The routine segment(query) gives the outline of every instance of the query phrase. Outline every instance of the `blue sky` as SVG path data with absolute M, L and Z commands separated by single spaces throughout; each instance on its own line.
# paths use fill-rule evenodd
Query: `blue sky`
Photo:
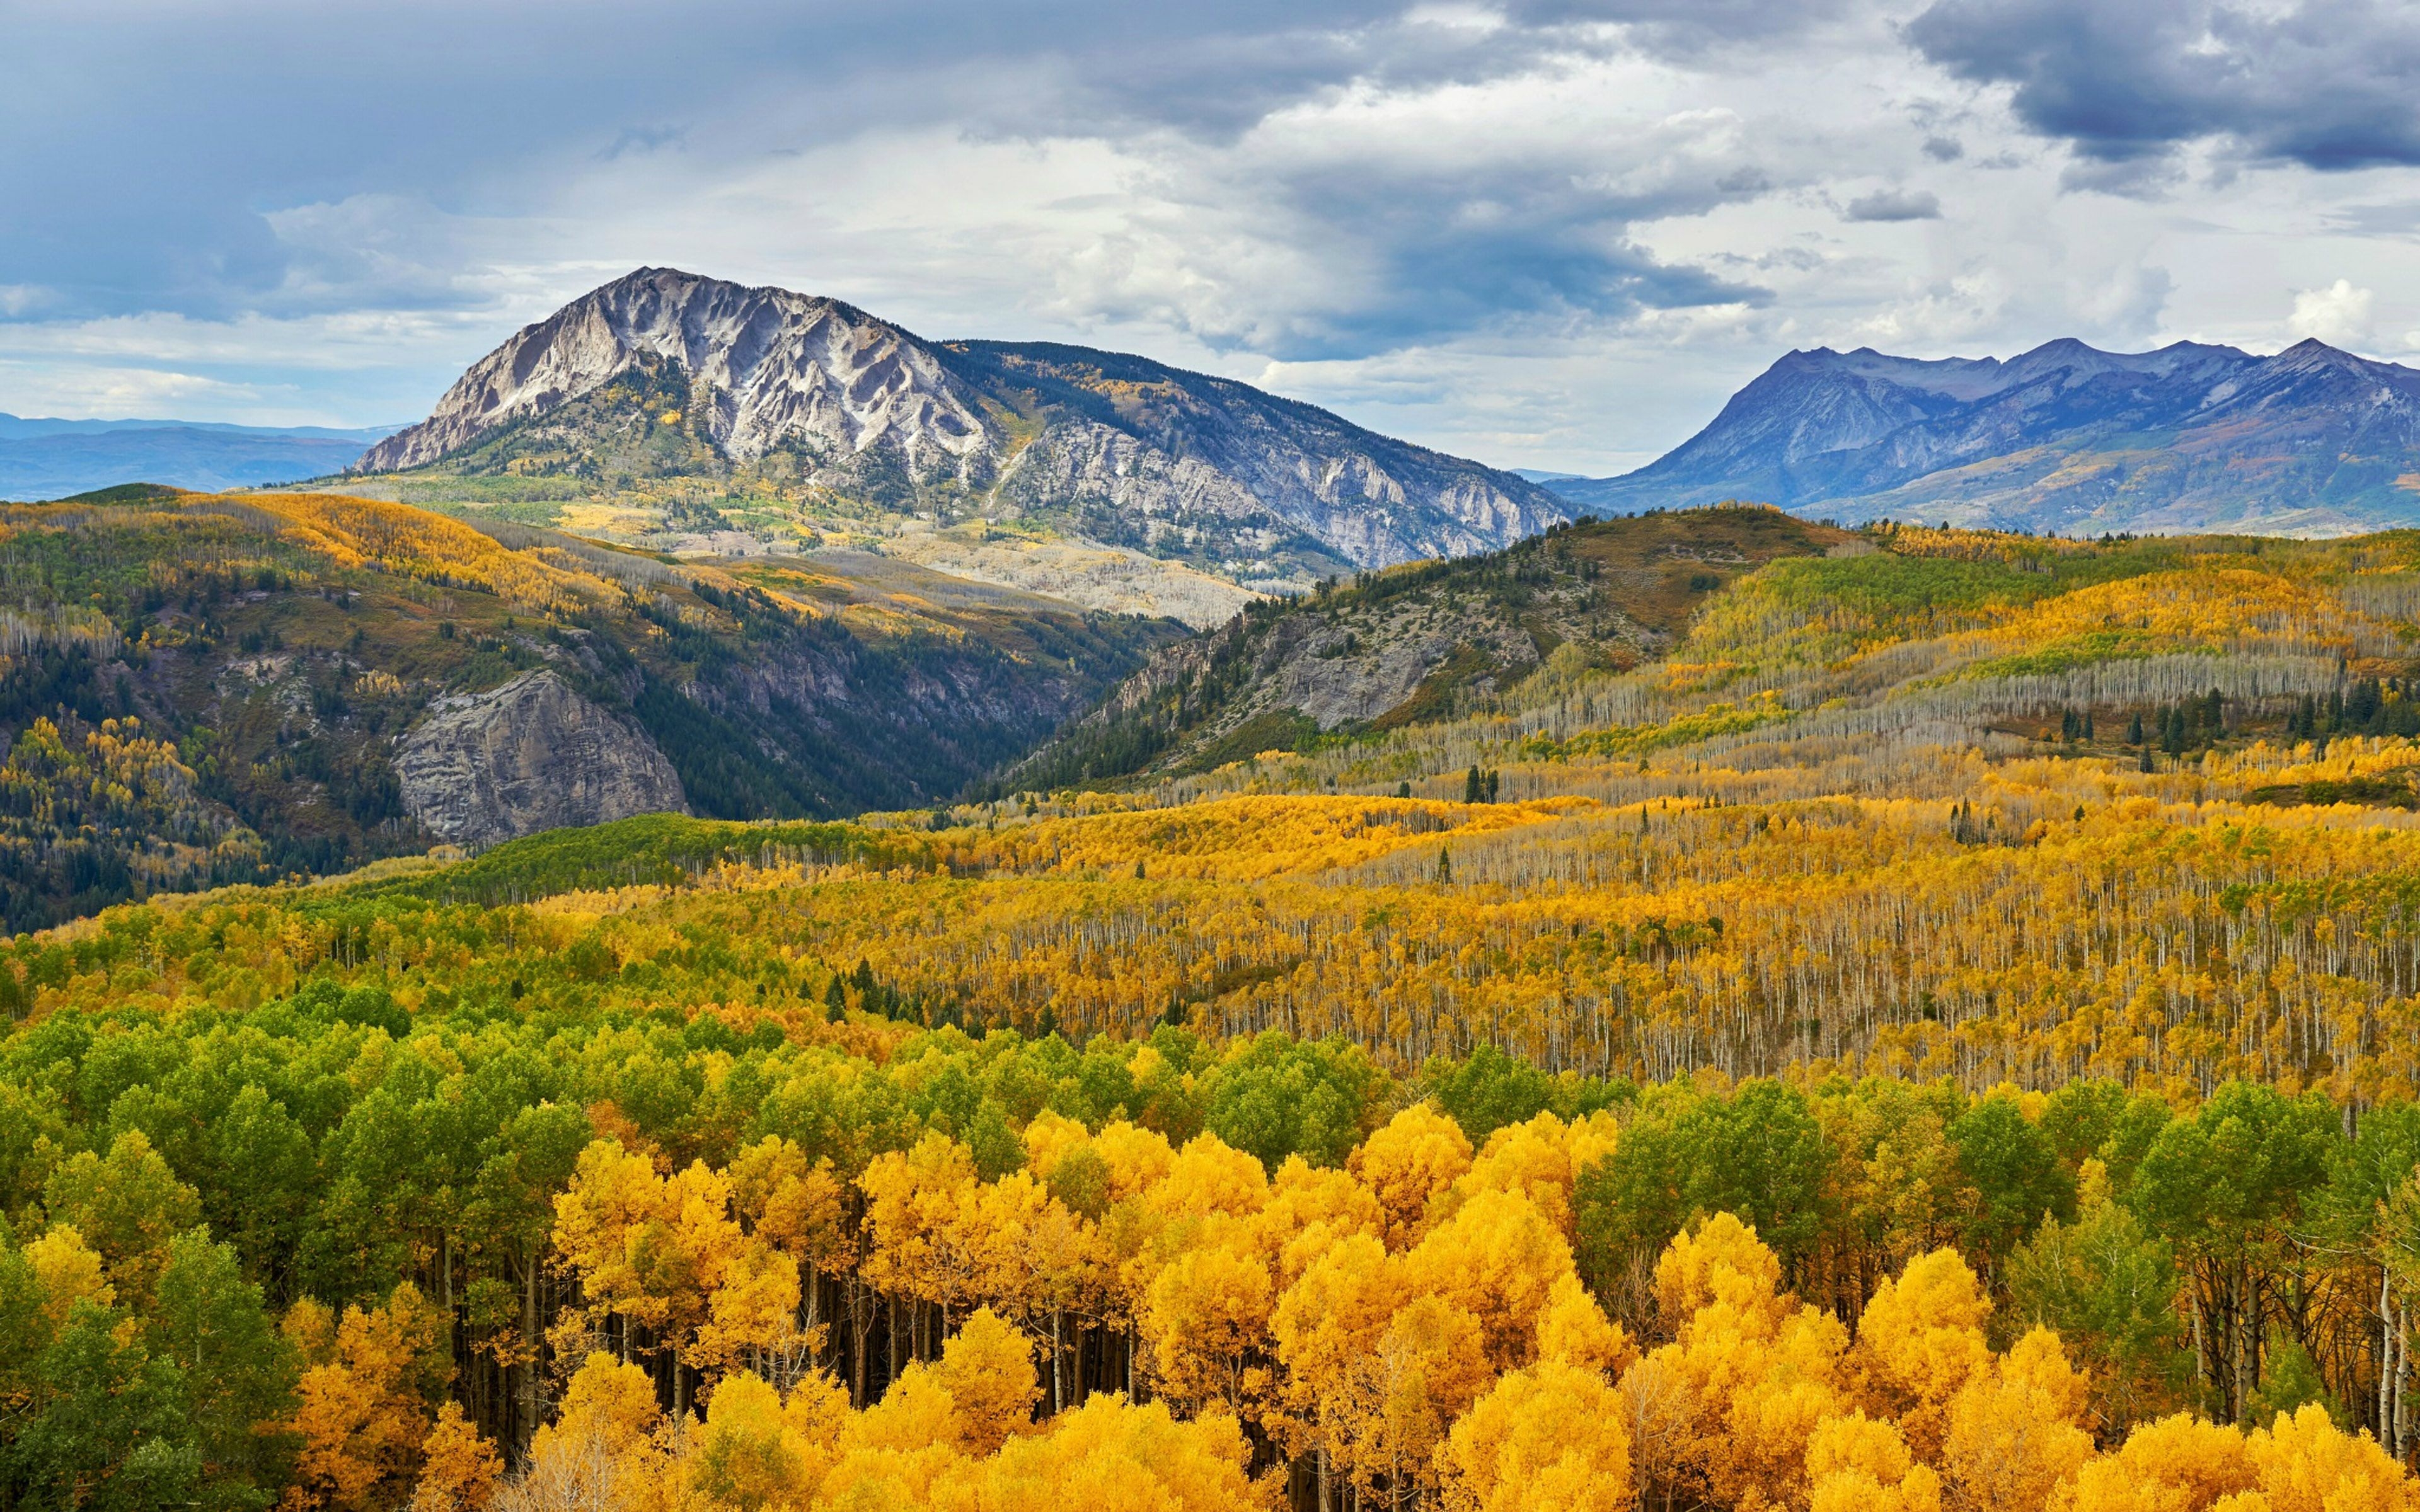
M 2063 334 L 2130 348 L 2190 336 L 2271 349 L 2310 334 L 2376 356 L 2419 360 L 2420 7 L 2336 0 L 1933 0 L 1879 7 L 1835 0 L 1506 0 L 1498 5 L 983 3 L 374 4 L 324 0 L 0 0 L 0 411 L 349 424 L 410 420 L 504 333 L 636 265 L 659 264 L 844 298 L 925 334 L 1062 339 L 1139 351 L 1331 406 L 1368 424 L 1497 463 L 1610 473 L 1645 461 L 1701 425 L 1730 392 L 1792 347 L 1868 345 L 1918 356 L 2007 354 Z

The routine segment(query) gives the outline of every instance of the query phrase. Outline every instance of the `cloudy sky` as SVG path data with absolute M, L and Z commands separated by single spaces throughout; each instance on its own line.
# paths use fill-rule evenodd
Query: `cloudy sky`
M 2420 362 L 2420 7 L 2366 0 L 1528 0 L 1409 6 L 1371 0 L 572 3 L 551 0 L 0 0 L 0 411 L 355 424 L 416 419 L 458 372 L 513 329 L 638 264 L 659 264 L 844 298 L 929 336 L 1047 337 L 1138 351 L 1328 405 L 1367 424 L 1493 462 L 1603 474 L 1637 466 L 1694 432 L 1737 386 L 1791 347 L 1870 346 L 1913 356 L 2009 354 L 2059 335 L 2131 349 L 2187 337 L 2270 350 L 2311 335 L 2374 356 Z

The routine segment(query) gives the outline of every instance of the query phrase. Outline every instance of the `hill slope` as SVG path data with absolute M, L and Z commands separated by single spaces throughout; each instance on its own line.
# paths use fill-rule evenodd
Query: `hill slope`
M 65 503 L 0 509 L 7 563 L 0 588 L 0 917 L 21 928 L 155 889 L 338 869 L 368 858 L 664 809 L 728 818 L 828 815 L 926 803 L 1029 747 L 1181 630 L 886 564 L 877 578 L 829 563 L 774 559 L 721 568 L 683 567 L 537 530 L 465 523 L 398 505 L 332 496 L 214 497 L 133 487 Z
M 2066 339 L 2010 359 L 1917 361 L 1871 352 L 1793 351 L 1740 392 L 1704 430 L 1649 467 L 1617 478 L 1549 483 L 1575 504 L 1618 512 L 1745 498 L 1841 519 L 1910 518 L 2062 532 L 2236 531 L 2326 535 L 2420 521 L 2420 371 L 2362 359 L 2309 340 L 2272 357 L 2185 342 L 2145 354 L 2111 354 Z
M 1343 570 L 1497 548 L 1567 516 L 1559 499 L 1521 478 L 1373 434 L 1318 409 L 1138 358 L 1047 344 L 932 343 L 840 301 L 649 268 L 605 285 L 515 335 L 463 375 L 426 421 L 385 440 L 362 459 L 361 471 L 461 480 L 492 500 L 632 495 L 795 523 L 920 515 L 941 522 L 1005 516 L 1249 582 L 1302 583 Z
M 1196 772 L 1272 749 L 1307 748 L 1337 738 L 1437 721 L 1465 711 L 1472 698 L 1505 691 L 1547 665 L 1569 676 L 1593 667 L 1626 669 L 1668 651 L 1698 605 L 1742 575 L 1779 557 L 1869 549 L 1853 535 L 1762 508 L 1728 507 L 1562 525 L 1496 554 L 1389 568 L 1291 602 L 1259 604 L 1213 634 L 1162 649 L 1095 710 L 1000 779 L 1005 789 L 1095 785 L 1156 772 Z

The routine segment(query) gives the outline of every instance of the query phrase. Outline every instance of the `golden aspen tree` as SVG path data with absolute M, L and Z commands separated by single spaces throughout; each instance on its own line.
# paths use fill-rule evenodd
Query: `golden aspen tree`
M 1292 1438 L 1316 1454 L 1321 1475 L 1341 1474 L 1366 1482 L 1384 1436 L 1386 1402 L 1382 1380 L 1369 1369 L 1404 1296 L 1404 1284 L 1381 1242 L 1367 1232 L 1351 1234 L 1321 1251 L 1279 1299 L 1271 1328 L 1278 1358 L 1284 1367 L 1282 1403 Z
M 2208 1512 L 2225 1499 L 2257 1490 L 2258 1472 L 2242 1433 L 2187 1414 L 2179 1414 L 2137 1427 L 2117 1451 L 2088 1460 L 2055 1491 L 2050 1504 L 2055 1512 Z
M 1824 1420 L 1809 1438 L 1805 1455 L 1810 1486 L 1808 1512 L 1941 1512 L 1942 1482 L 1936 1471 L 1916 1459 L 1895 1425 L 1856 1412 Z
M 1275 1288 L 1267 1263 L 1239 1232 L 1234 1238 L 1187 1250 L 1161 1269 L 1151 1284 L 1140 1321 L 1142 1338 L 1151 1350 L 1158 1387 L 1172 1398 L 1199 1408 L 1212 1406 L 1248 1418 L 1256 1412 L 1271 1382 L 1266 1361 Z
M 74 1225 L 59 1224 L 26 1244 L 23 1254 L 42 1289 L 41 1314 L 53 1333 L 63 1327 L 75 1303 L 85 1302 L 105 1309 L 115 1305 L 117 1292 L 105 1275 L 102 1257 L 85 1243 Z
M 864 1224 L 868 1245 L 861 1266 L 863 1278 L 876 1288 L 934 1304 L 948 1314 L 962 1310 L 975 1297 L 990 1265 L 990 1241 L 979 1209 L 979 1184 L 970 1150 L 941 1134 L 927 1134 L 909 1150 L 878 1156 L 857 1180 L 866 1197 Z
M 408 1281 L 398 1285 L 383 1306 L 369 1311 L 349 1306 L 302 1376 L 288 1427 L 298 1442 L 294 1482 L 287 1498 L 294 1506 L 352 1512 L 399 1495 L 417 1476 L 421 1453 L 435 1414 L 428 1398 L 446 1384 L 452 1369 L 444 1361 L 444 1319 Z M 310 1324 L 324 1319 L 323 1313 L 305 1316 Z
M 2290 1413 L 2279 1413 L 2271 1425 L 2248 1434 L 2246 1447 L 2268 1512 L 2412 1512 L 2420 1506 L 2420 1483 L 2366 1433 L 2349 1433 L 2336 1427 L 2321 1405 L 2312 1402 Z
M 1960 1392 L 1987 1369 L 1992 1357 L 1982 1331 L 1992 1306 L 1972 1271 L 1956 1250 L 1939 1249 L 1918 1257 L 1876 1289 L 1860 1319 L 1853 1365 L 1869 1405 L 1897 1422 L 1915 1454 L 1929 1463 L 1937 1461 L 1947 1428 L 1950 1404 Z
M 1622 1512 L 1634 1504 L 1635 1492 L 1625 1432 L 1611 1386 L 1599 1374 L 1555 1362 L 1544 1362 L 1504 1377 L 1455 1423 L 1439 1456 L 1444 1465 L 1444 1504 L 1457 1512 L 1528 1512 L 1536 1507 L 1575 1512 Z
M 1806 1450 L 1817 1425 L 1842 1412 L 1842 1364 L 1849 1338 L 1835 1318 L 1781 1294 L 1779 1260 L 1749 1227 L 1725 1212 L 1673 1239 L 1656 1266 L 1654 1288 L 1660 1313 L 1676 1336 L 1630 1369 L 1649 1372 L 1624 1399 L 1631 1420 L 1652 1429 L 1657 1458 L 1649 1468 L 1660 1486 L 1699 1487 L 1717 1499 L 1732 1503 L 1749 1496 L 1791 1502 L 1806 1495 Z
M 589 1355 L 568 1382 L 556 1420 L 539 1429 L 535 1442 L 540 1447 L 551 1440 L 572 1442 L 592 1440 L 610 1455 L 627 1455 L 647 1442 L 662 1418 L 654 1383 L 643 1368 L 617 1361 L 611 1355 L 597 1351 Z
M 1607 1318 L 1599 1304 L 1575 1274 L 1559 1277 L 1550 1288 L 1546 1306 L 1539 1316 L 1537 1327 L 1537 1357 L 1599 1372 L 1611 1380 L 1637 1359 L 1637 1349 L 1619 1322 Z
M 707 1314 L 687 1356 L 699 1368 L 714 1373 L 741 1365 L 782 1388 L 799 1376 L 820 1341 L 797 1326 L 801 1292 L 798 1263 L 787 1254 L 758 1238 L 741 1246 L 723 1266 L 721 1280 L 708 1300 Z
M 1041 1393 L 1029 1339 L 986 1306 L 969 1314 L 961 1330 L 944 1344 L 940 1360 L 930 1368 L 932 1376 L 952 1400 L 960 1452 L 977 1459 L 991 1455 L 1014 1433 L 1029 1426 Z
M 1105 1125 L 1091 1140 L 1090 1149 L 1103 1160 L 1109 1176 L 1111 1201 L 1136 1197 L 1157 1186 L 1167 1179 L 1176 1164 L 1176 1151 L 1159 1132 L 1119 1119 Z
M 830 1445 L 803 1432 L 778 1392 L 768 1382 L 744 1369 L 723 1378 L 708 1399 L 705 1425 L 691 1434 L 680 1465 L 691 1489 L 710 1505 L 752 1512 L 787 1512 L 811 1506 L 830 1463 Z
M 965 1469 L 960 1418 L 951 1395 L 923 1362 L 911 1362 L 888 1387 L 879 1402 L 850 1415 L 836 1445 L 835 1461 L 824 1480 L 823 1500 L 836 1507 L 921 1506 L 932 1504 L 936 1487 Z
M 1472 1316 L 1479 1323 L 1488 1364 L 1498 1373 L 1525 1365 L 1535 1353 L 1539 1317 L 1544 1312 L 1556 1282 L 1575 1273 L 1570 1250 L 1561 1234 L 1524 1193 L 1492 1190 L 1476 1193 L 1447 1220 L 1434 1227 L 1404 1257 L 1406 1277 L 1415 1291 L 1435 1296 Z
M 421 1474 L 408 1512 L 484 1512 L 492 1500 L 503 1473 L 503 1461 L 495 1447 L 465 1416 L 459 1404 L 449 1399 L 442 1406 L 423 1445 Z
M 1453 1200 L 1464 1201 L 1485 1192 L 1512 1193 L 1526 1197 L 1570 1242 L 1574 1232 L 1573 1187 L 1575 1175 L 1569 1144 L 1570 1128 L 1552 1113 L 1540 1113 L 1528 1121 L 1496 1130 L 1474 1160 L 1469 1170 L 1453 1184 Z
M 1369 1190 L 1345 1170 L 1313 1167 L 1299 1155 L 1288 1157 L 1272 1179 L 1266 1202 L 1257 1219 L 1264 1250 L 1274 1261 L 1276 1280 L 1280 1289 L 1291 1285 L 1313 1257 L 1354 1234 L 1382 1235 L 1386 1222 L 1383 1211 Z
M 1257 1483 L 1249 1478 L 1249 1447 L 1234 1417 L 1215 1413 L 1180 1421 L 1160 1402 L 1136 1405 L 1103 1395 L 1058 1417 L 1042 1433 L 1012 1440 L 977 1472 L 963 1473 L 959 1482 L 975 1494 L 962 1504 L 993 1512 L 1274 1512 L 1280 1502 L 1274 1478 Z
M 1169 1165 L 1163 1177 L 1144 1193 L 1146 1204 L 1167 1218 L 1200 1218 L 1215 1215 L 1247 1219 L 1258 1213 L 1268 1199 L 1268 1177 L 1259 1159 L 1230 1147 L 1207 1133 L 1187 1142 Z
M 1423 1230 L 1431 1204 L 1470 1168 L 1473 1150 L 1461 1127 L 1424 1101 L 1403 1110 L 1365 1139 L 1349 1159 L 1347 1167 L 1372 1192 L 1386 1217 L 1388 1247 L 1396 1250 L 1406 1248 Z
M 2055 1486 L 2073 1475 L 2092 1453 L 2092 1438 L 2082 1425 L 2089 1404 L 2090 1381 L 2068 1364 L 2055 1333 L 2038 1326 L 1968 1381 L 1951 1400 L 1941 1460 L 1948 1504 L 1959 1512 L 2033 1512 L 2046 1505 Z

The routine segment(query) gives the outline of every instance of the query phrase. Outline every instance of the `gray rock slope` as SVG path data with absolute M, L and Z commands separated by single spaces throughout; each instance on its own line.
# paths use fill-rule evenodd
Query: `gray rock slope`
M 1575 506 L 1621 513 L 1739 498 L 1845 519 L 1921 518 L 2062 532 L 2241 530 L 2302 532 L 2349 532 L 2420 522 L 2420 371 L 2360 358 L 2310 340 L 2270 357 L 2226 347 L 2181 343 L 2143 354 L 2109 353 L 2066 339 L 2009 359 L 1916 361 L 1866 350 L 1792 352 L 1738 393 L 1705 429 L 1649 467 L 1619 478 L 1555 481 L 1548 485 Z
M 671 763 L 644 732 L 582 697 L 551 671 L 533 671 L 487 692 L 439 700 L 399 743 L 394 762 L 407 809 L 429 831 L 453 843 L 479 848 L 551 827 L 591 825 L 649 812 L 688 811 L 682 787 Z

